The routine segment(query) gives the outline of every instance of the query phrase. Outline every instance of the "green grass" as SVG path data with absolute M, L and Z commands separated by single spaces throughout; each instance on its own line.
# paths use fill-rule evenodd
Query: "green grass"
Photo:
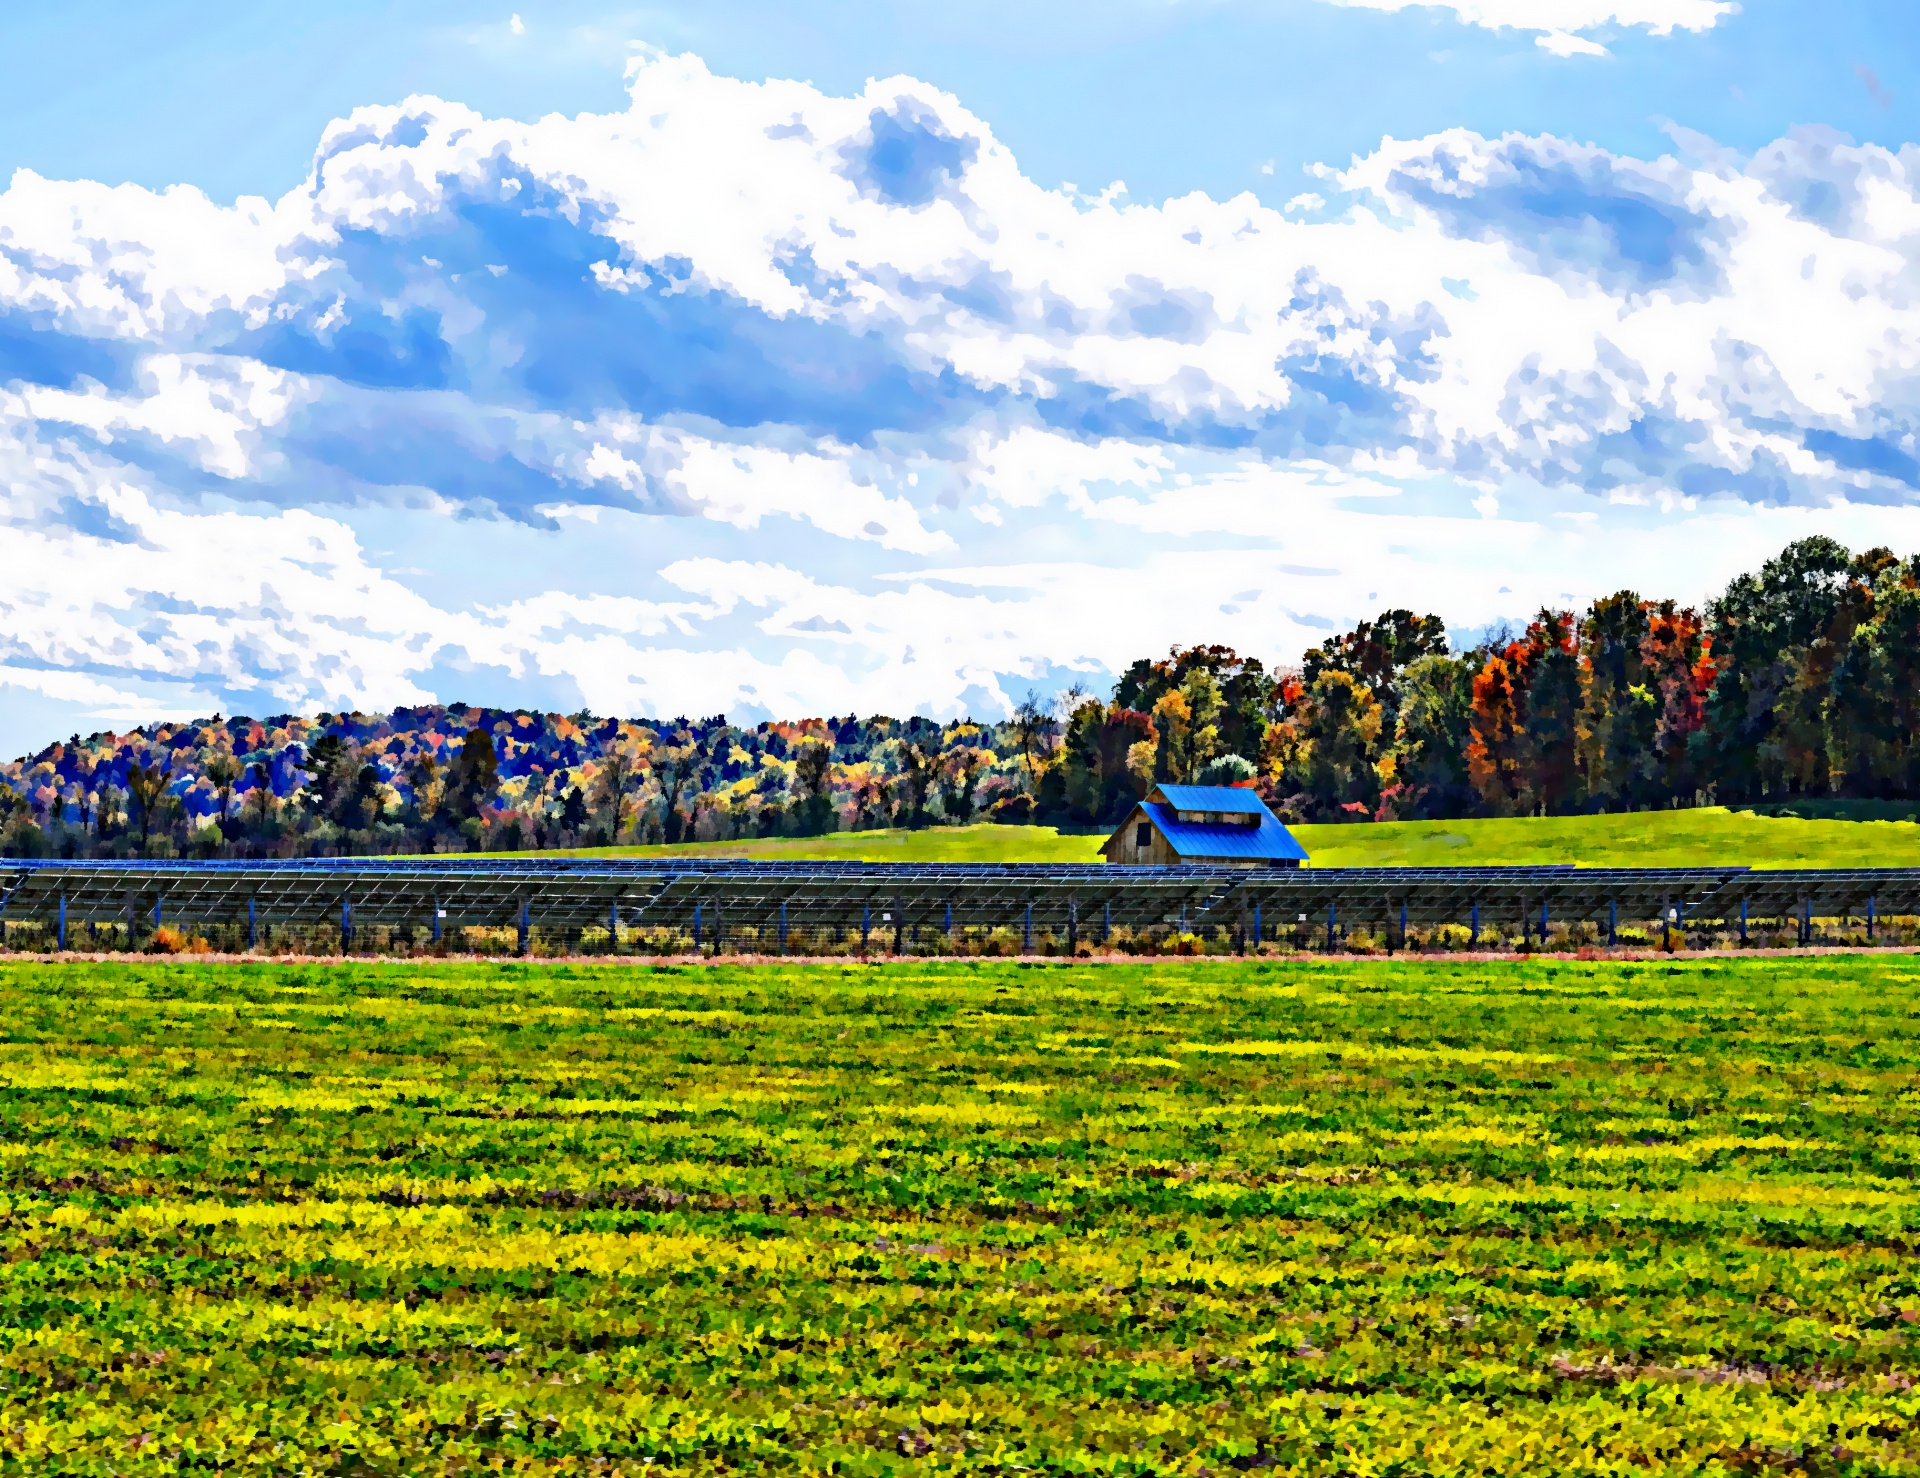
M 1063 832 L 1044 826 L 1006 826 L 983 823 L 964 827 L 935 827 L 922 830 L 879 830 L 837 833 L 820 837 L 681 844 L 670 846 L 585 848 L 517 855 L 610 856 L 684 855 L 720 858 L 755 857 L 771 860 L 825 860 L 903 862 L 1099 862 L 1098 848 L 1108 833 Z
M 1589 816 L 1303 827 L 1296 831 L 1317 866 L 1461 865 L 1568 863 L 1587 866 L 1674 866 L 1736 864 L 1760 867 L 1920 866 L 1920 825 L 1911 822 L 1818 820 L 1766 816 L 1720 808 Z
M 1316 866 L 1471 865 L 1566 863 L 1589 866 L 1678 866 L 1734 864 L 1762 867 L 1920 866 L 1920 824 L 1906 821 L 1818 819 L 1770 816 L 1720 807 L 1617 815 L 1344 825 L 1309 825 L 1293 828 Z M 825 837 L 641 848 L 589 849 L 564 855 L 651 855 L 657 853 L 798 860 L 827 859 L 879 861 L 1096 862 L 1106 833 L 1064 833 L 1048 827 L 980 825 L 961 828 L 843 833 Z
M 1838 956 L 1817 960 L 727 968 L 0 964 L 0 1473 L 687 1473 L 1406 1474 L 1920 1473 L 1920 1229 L 1919 960 Z

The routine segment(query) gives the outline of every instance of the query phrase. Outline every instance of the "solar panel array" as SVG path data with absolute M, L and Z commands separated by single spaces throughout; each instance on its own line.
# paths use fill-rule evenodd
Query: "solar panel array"
M 1254 939 L 1297 928 L 1469 926 L 1532 933 L 1556 923 L 1676 920 L 1684 925 L 1792 918 L 1803 930 L 1813 918 L 1920 916 L 1920 869 L 1758 870 L 1739 868 L 1422 867 L 1293 869 L 1216 866 L 1123 867 L 1100 864 L 906 864 L 693 859 L 684 857 L 512 858 L 457 856 L 208 862 L 0 861 L 0 919 L 66 923 L 187 926 L 338 927 L 346 938 L 367 924 L 393 929 L 495 927 L 562 935 L 595 928 L 681 931 L 713 940 L 723 930 L 752 930 L 767 945 L 797 929 L 892 934 L 896 945 L 909 931 L 1006 928 L 1095 943 L 1113 929 L 1205 932 L 1223 928 Z

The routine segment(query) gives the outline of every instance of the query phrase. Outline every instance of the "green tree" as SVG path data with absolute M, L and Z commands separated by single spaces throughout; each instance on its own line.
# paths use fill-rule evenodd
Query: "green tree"
M 1309 688 L 1325 670 L 1345 671 L 1373 693 L 1383 710 L 1383 737 L 1390 741 L 1397 728 L 1400 676 L 1409 665 L 1425 657 L 1446 655 L 1450 650 L 1443 619 L 1396 608 L 1384 612 L 1373 621 L 1362 621 L 1353 630 L 1306 652 L 1302 659 L 1302 680 Z
M 314 815 L 339 822 L 348 820 L 360 767 L 359 758 L 350 745 L 338 734 L 324 732 L 309 748 L 300 766 L 310 777 L 302 791 L 302 799 Z
M 455 828 L 462 828 L 467 821 L 480 822 L 484 810 L 495 801 L 498 790 L 498 758 L 492 735 L 475 726 L 466 735 L 459 750 L 447 767 L 438 817 Z M 477 832 L 463 831 L 471 845 Z
M 1091 700 L 1078 704 L 1068 719 L 1057 766 L 1062 794 L 1062 807 L 1075 821 L 1088 822 L 1096 820 L 1104 810 L 1105 782 L 1102 770 L 1101 737 L 1107 714 L 1106 704 Z
M 1564 814 L 1580 803 L 1578 757 L 1581 675 L 1572 614 L 1543 609 L 1527 631 L 1525 732 L 1531 771 L 1527 786 L 1534 804 L 1548 814 Z
M 1187 705 L 1188 726 L 1180 769 L 1181 779 L 1190 780 L 1220 751 L 1220 723 L 1226 707 L 1220 684 L 1211 669 L 1196 666 L 1184 677 L 1179 690 Z
M 1289 723 L 1294 733 L 1283 782 L 1306 798 L 1311 816 L 1322 819 L 1364 819 L 1371 816 L 1379 798 L 1379 777 L 1373 763 L 1385 714 L 1372 691 L 1343 669 L 1324 668 L 1303 694 Z
M 1753 799 L 1765 794 L 1810 788 L 1819 780 L 1808 729 L 1819 727 L 1817 709 L 1824 685 L 1815 676 L 1826 664 L 1854 560 L 1847 549 L 1829 537 L 1817 536 L 1791 544 L 1757 573 L 1738 575 L 1708 608 L 1707 624 L 1716 671 L 1698 746 L 1703 770 L 1712 775 L 1721 799 Z
M 1602 809 L 1624 809 L 1649 801 L 1652 791 L 1658 704 L 1649 684 L 1642 653 L 1649 632 L 1646 606 L 1637 593 L 1625 590 L 1594 602 L 1581 622 L 1580 639 L 1584 680 L 1578 724 L 1577 758 L 1587 796 Z
M 1831 681 L 1829 759 L 1834 774 L 1848 794 L 1865 797 L 1904 798 L 1920 795 L 1920 587 L 1920 558 L 1882 573 L 1875 585 L 1872 616 L 1855 627 Z
M 1393 744 L 1379 766 L 1385 812 L 1396 819 L 1434 819 L 1471 814 L 1478 799 L 1468 779 L 1467 749 L 1470 739 L 1474 666 L 1467 660 L 1431 654 L 1412 661 L 1401 676 L 1401 697 Z

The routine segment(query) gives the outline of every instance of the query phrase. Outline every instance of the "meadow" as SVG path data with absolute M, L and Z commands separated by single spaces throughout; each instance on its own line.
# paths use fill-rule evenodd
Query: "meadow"
M 1381 961 L 739 967 L 0 963 L 0 1473 L 834 1472 L 1467 1474 L 1920 1473 L 1920 1207 L 1919 960 L 1840 956 L 1667 962 Z
M 1920 866 L 1920 825 L 1912 821 L 1776 815 L 1709 807 L 1608 815 L 1296 826 L 1292 829 L 1318 866 L 1466 866 L 1565 863 L 1588 866 L 1689 866 L 1735 864 L 1759 867 L 1833 867 Z M 1096 862 L 1107 832 L 1064 832 L 1051 827 L 980 824 L 966 827 L 849 832 L 820 837 L 684 844 L 672 847 L 586 849 L 560 855 L 675 854 L 796 860 L 932 862 Z

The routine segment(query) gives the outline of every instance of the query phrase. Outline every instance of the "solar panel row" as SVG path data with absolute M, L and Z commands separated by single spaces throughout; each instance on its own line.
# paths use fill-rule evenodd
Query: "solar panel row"
M 742 861 L 655 857 L 534 859 L 439 856 L 223 862 L 8 861 L 0 864 L 0 918 L 196 925 L 360 925 L 491 926 L 564 931 L 598 926 L 683 929 L 752 928 L 783 938 L 790 927 L 871 931 L 1007 927 L 1096 940 L 1108 929 L 1234 929 L 1259 935 L 1284 927 L 1490 925 L 1531 932 L 1555 923 L 1672 919 L 1684 923 L 1920 914 L 1920 870 L 1578 869 L 1571 867 L 1252 869 L 1220 866 L 1116 867 L 1099 864 L 906 864 Z

